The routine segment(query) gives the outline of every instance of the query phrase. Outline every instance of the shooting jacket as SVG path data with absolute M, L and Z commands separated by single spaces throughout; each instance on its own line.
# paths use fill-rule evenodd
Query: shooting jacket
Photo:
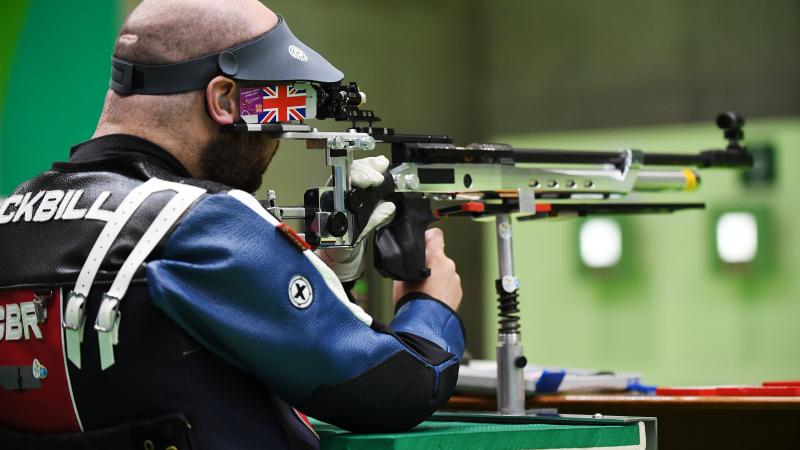
M 389 431 L 406 429 L 422 421 L 447 400 L 453 390 L 465 344 L 463 328 L 457 314 L 441 302 L 417 293 L 403 298 L 390 325 L 380 324 L 350 301 L 337 278 L 291 230 L 268 213 L 250 194 L 193 178 L 169 153 L 152 143 L 132 136 L 112 134 L 72 147 L 70 159 L 20 185 L 0 207 L 0 428 L 34 434 L 85 432 L 178 412 L 189 420 L 197 449 L 316 448 L 319 440 L 298 410 L 324 421 L 355 431 Z

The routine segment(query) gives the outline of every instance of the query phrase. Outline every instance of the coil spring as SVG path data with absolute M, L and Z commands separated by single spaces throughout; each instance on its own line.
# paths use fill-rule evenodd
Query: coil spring
M 509 293 L 503 289 L 502 283 L 499 279 L 495 281 L 496 290 L 498 297 L 498 315 L 499 333 L 509 334 L 514 333 L 518 333 L 520 329 L 519 304 L 517 291 Z

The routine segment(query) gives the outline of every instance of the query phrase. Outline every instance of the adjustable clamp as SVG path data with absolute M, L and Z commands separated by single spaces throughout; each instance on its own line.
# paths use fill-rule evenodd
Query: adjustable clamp
M 105 292 L 103 296 L 95 323 L 94 328 L 97 332 L 100 352 L 101 369 L 104 370 L 114 364 L 114 358 L 113 347 L 118 344 L 119 325 L 121 317 L 119 309 L 121 300 Z
M 65 330 L 67 350 L 67 357 L 76 367 L 81 368 L 81 350 L 80 346 L 83 340 L 84 330 L 86 315 L 85 309 L 86 303 L 86 296 L 71 290 L 68 295 L 68 300 L 63 319 L 62 326 Z
M 134 65 L 131 63 L 121 59 L 112 56 L 112 67 L 110 85 L 111 89 L 122 95 L 128 95 L 134 93 Z

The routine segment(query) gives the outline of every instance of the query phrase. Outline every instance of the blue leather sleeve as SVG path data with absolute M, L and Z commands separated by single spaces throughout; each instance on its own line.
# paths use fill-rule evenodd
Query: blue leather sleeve
M 398 309 L 390 326 L 395 332 L 407 332 L 428 339 L 452 354 L 460 361 L 463 357 L 465 346 L 464 332 L 460 321 L 453 311 L 438 301 L 427 298 L 416 298 L 406 302 Z
M 302 251 L 276 228 L 277 220 L 224 192 L 204 197 L 186 214 L 167 241 L 161 258 L 147 264 L 149 290 L 155 304 L 189 334 L 217 355 L 245 371 L 255 374 L 279 395 L 290 402 L 298 402 L 310 396 L 317 388 L 350 380 L 402 352 L 408 353 L 423 365 L 422 359 L 393 335 L 376 331 L 370 327 L 371 318 L 348 302 L 335 275 L 309 250 Z M 409 305 L 409 309 L 402 313 L 402 325 L 410 332 L 424 333 L 426 338 L 454 351 L 463 350 L 463 343 L 443 316 L 436 321 L 424 316 L 432 314 L 430 310 Z M 298 276 L 306 278 L 313 294 L 311 303 L 300 309 L 291 301 L 290 282 Z

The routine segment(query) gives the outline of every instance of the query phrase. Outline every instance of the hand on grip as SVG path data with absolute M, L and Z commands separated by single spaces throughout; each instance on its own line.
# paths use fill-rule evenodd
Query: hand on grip
M 395 193 L 387 199 L 396 205 L 396 213 L 392 222 L 376 231 L 374 243 L 374 254 L 375 266 L 381 275 L 397 280 L 412 281 L 420 281 L 428 277 L 430 273 L 425 256 L 425 231 L 430 223 L 436 220 L 431 211 L 430 200 L 426 198 L 420 193 Z
M 463 295 L 460 277 L 456 271 L 455 263 L 444 253 L 444 240 L 442 231 L 436 227 L 425 231 L 425 250 L 426 262 L 430 269 L 430 276 L 422 281 L 412 282 L 405 282 L 395 281 L 393 288 L 393 299 L 395 303 L 408 293 L 419 292 L 426 294 L 443 302 L 454 310 L 458 309 Z

